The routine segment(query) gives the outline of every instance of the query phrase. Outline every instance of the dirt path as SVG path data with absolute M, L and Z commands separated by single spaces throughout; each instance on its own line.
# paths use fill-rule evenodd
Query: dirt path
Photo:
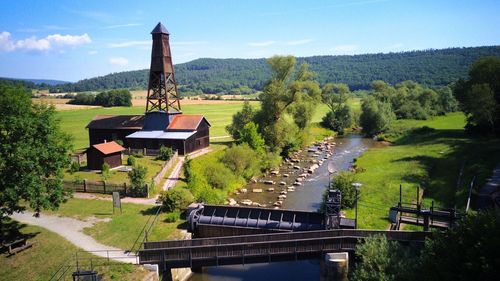
M 76 192 L 73 195 L 74 198 L 82 199 L 99 200 L 107 201 L 111 201 L 113 200 L 111 196 L 107 195 L 99 195 L 90 193 L 86 193 Z M 156 198 L 139 198 L 129 197 L 125 197 L 121 199 L 121 203 L 129 203 L 145 205 L 156 205 Z
M 479 193 L 477 199 L 476 204 L 477 209 L 485 209 L 491 207 L 493 207 L 493 201 L 492 194 L 500 188 L 500 164 L 498 164 L 493 171 L 493 173 L 490 179 L 488 179 L 484 186 L 481 189 Z
M 137 264 L 137 259 L 135 255 L 130 255 L 124 252 L 124 250 L 102 244 L 98 242 L 90 236 L 83 233 L 83 229 L 92 226 L 94 222 L 88 221 L 83 221 L 71 218 L 46 215 L 41 214 L 38 218 L 34 217 L 32 212 L 26 212 L 22 213 L 16 213 L 11 216 L 11 218 L 22 223 L 39 226 L 60 235 L 78 247 L 97 256 L 111 259 L 120 262 Z

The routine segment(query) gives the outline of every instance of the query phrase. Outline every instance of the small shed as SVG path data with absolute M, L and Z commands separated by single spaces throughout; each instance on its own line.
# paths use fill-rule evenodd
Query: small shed
M 87 151 L 87 164 L 89 169 L 94 170 L 101 170 L 104 163 L 108 164 L 110 168 L 118 167 L 122 165 L 122 152 L 126 149 L 114 141 L 110 141 L 112 142 L 108 142 L 92 145 Z

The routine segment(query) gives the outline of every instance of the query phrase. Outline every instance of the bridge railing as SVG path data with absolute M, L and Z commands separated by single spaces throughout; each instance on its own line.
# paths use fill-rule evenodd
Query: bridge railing
M 328 251 L 347 250 L 354 250 L 358 240 L 376 234 L 386 235 L 390 240 L 422 242 L 431 234 L 427 232 L 386 231 L 349 230 L 331 230 L 327 231 L 317 231 L 245 236 L 187 240 L 182 243 L 175 243 L 179 241 L 146 242 L 143 250 L 139 251 L 139 263 L 158 263 L 171 262 L 188 266 L 195 260 L 210 260 L 228 258 L 235 258 L 256 257 L 279 255 L 296 255 L 306 253 L 323 253 Z

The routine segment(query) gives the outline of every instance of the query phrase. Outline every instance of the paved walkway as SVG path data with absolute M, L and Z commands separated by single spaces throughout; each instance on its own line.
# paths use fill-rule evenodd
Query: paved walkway
M 493 171 L 493 173 L 490 179 L 489 178 L 483 187 L 482 187 L 480 191 L 476 202 L 477 204 L 477 209 L 485 209 L 491 207 L 493 207 L 493 203 L 492 194 L 500 188 L 500 164 L 498 164 Z
M 76 246 L 97 256 L 111 259 L 115 261 L 127 263 L 137 264 L 137 259 L 135 255 L 130 255 L 126 253 L 121 249 L 105 245 L 98 242 L 90 236 L 83 233 L 83 229 L 92 226 L 94 222 L 87 221 L 83 221 L 71 218 L 54 216 L 41 214 L 38 218 L 34 217 L 32 212 L 25 212 L 23 213 L 14 213 L 11 218 L 22 223 L 39 226 L 58 234 L 63 237 Z
M 162 187 L 162 190 L 168 190 L 173 187 L 174 187 L 178 180 L 180 179 L 180 175 L 183 165 L 185 161 L 185 157 L 179 157 L 176 165 Z M 188 155 L 187 156 L 191 159 L 195 158 L 210 152 L 213 150 L 209 148 L 205 148 L 198 151 L 192 153 Z

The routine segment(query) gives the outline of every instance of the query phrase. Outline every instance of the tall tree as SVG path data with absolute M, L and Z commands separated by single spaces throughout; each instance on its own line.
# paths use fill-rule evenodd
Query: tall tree
M 322 101 L 331 109 L 323 118 L 321 124 L 324 127 L 332 129 L 342 135 L 345 129 L 351 126 L 353 121 L 352 113 L 347 103 L 349 96 L 349 88 L 346 84 L 338 83 L 339 84 L 328 83 L 323 87 L 322 92 Z
M 25 210 L 26 204 L 33 209 L 37 215 L 42 209 L 55 209 L 64 201 L 66 193 L 62 185 L 62 171 L 69 166 L 70 137 L 60 130 L 54 107 L 43 105 L 35 105 L 31 103 L 30 93 L 22 88 L 0 84 L 0 136 L 0 219 L 6 214 Z

